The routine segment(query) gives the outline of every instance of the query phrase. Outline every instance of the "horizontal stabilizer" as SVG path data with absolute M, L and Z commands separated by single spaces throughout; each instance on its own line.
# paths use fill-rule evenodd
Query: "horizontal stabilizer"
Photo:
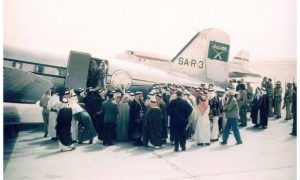
M 3 67 L 3 84 L 4 102 L 27 103 L 34 104 L 45 94 L 47 90 L 51 90 L 50 89 L 53 85 L 50 81 L 32 73 L 19 69 L 8 67 Z
M 245 77 L 246 77 L 261 78 L 262 76 L 261 75 L 248 72 L 229 72 L 229 76 L 230 78 Z

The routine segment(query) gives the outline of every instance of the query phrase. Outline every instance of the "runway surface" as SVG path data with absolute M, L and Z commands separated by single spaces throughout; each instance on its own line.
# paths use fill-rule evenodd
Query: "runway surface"
M 15 108 L 15 104 L 9 103 L 4 103 L 4 110 L 12 113 L 6 113 L 6 119 L 15 120 L 13 114 L 19 111 L 19 122 L 28 122 L 35 121 L 38 126 L 20 129 L 5 128 L 4 145 L 4 172 L 3 176 L 5 180 L 29 179 L 34 180 L 54 179 L 91 180 L 108 179 L 153 180 L 168 180 L 175 179 L 190 180 L 195 179 L 214 180 L 253 179 L 257 180 L 296 179 L 297 169 L 297 137 L 289 135 L 292 129 L 292 120 L 284 120 L 286 111 L 282 110 L 282 119 L 269 118 L 269 124 L 267 129 L 254 128 L 249 118 L 248 121 L 248 126 L 240 129 L 240 133 L 243 141 L 243 145 L 236 145 L 233 133 L 229 137 L 228 144 L 224 146 L 217 142 L 212 142 L 210 146 L 197 146 L 194 140 L 187 140 L 187 150 L 184 152 L 173 152 L 174 146 L 168 142 L 163 149 L 159 149 L 152 151 L 147 151 L 142 147 L 136 147 L 127 142 L 118 142 L 113 146 L 106 147 L 102 145 L 102 141 L 95 138 L 94 143 L 91 145 L 86 142 L 83 144 L 75 144 L 76 150 L 69 152 L 60 152 L 57 141 L 53 141 L 48 138 L 43 138 L 41 115 L 41 108 L 37 110 L 38 105 L 19 105 Z M 219 141 L 222 140 L 220 136 Z

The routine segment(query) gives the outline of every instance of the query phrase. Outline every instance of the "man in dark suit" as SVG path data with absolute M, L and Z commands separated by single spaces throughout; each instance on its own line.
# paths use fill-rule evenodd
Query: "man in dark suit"
M 113 96 L 115 96 L 111 93 L 109 93 L 108 96 L 109 99 L 102 104 L 100 113 L 104 115 L 104 131 L 103 144 L 104 146 L 108 145 L 109 146 L 114 145 L 112 142 L 113 134 L 115 129 L 116 119 L 117 121 L 118 108 L 117 104 L 114 102 L 113 101 Z
M 291 113 L 292 111 L 293 122 L 292 133 L 290 133 L 290 135 L 297 136 L 297 88 L 295 83 L 293 83 L 293 93 L 292 102 L 292 106 Z
M 182 99 L 184 93 L 180 90 L 176 91 L 177 99 L 172 100 L 166 109 L 168 114 L 170 117 L 170 128 L 171 132 L 174 136 L 175 142 L 175 147 L 174 151 L 178 152 L 179 150 L 179 143 L 180 141 L 180 146 L 183 152 L 184 151 L 186 150 L 185 144 L 186 145 L 185 129 L 188 123 L 188 117 L 191 113 L 193 109 L 192 108 L 188 103 L 186 100 Z

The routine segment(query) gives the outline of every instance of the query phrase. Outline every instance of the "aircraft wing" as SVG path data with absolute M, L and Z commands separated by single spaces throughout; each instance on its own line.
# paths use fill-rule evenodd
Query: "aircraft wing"
M 255 74 L 250 72 L 245 72 L 231 71 L 233 72 L 229 72 L 229 76 L 230 78 L 245 77 L 262 78 L 260 77 L 263 77 L 259 74 Z
M 35 104 L 43 95 L 48 90 L 54 85 L 49 81 L 39 76 L 29 72 L 23 70 L 4 66 L 3 69 L 3 84 L 4 102 L 27 103 L 31 104 Z

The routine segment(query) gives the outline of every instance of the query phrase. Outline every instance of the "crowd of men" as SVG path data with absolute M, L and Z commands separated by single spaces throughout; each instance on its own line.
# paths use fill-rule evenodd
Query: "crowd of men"
M 85 140 L 92 144 L 95 137 L 102 141 L 104 146 L 110 146 L 117 142 L 130 142 L 135 146 L 144 146 L 146 150 L 157 148 L 163 148 L 168 139 L 171 144 L 175 145 L 174 151 L 178 152 L 180 147 L 182 151 L 186 151 L 186 140 L 192 138 L 196 141 L 197 145 L 203 146 L 219 140 L 219 132 L 223 133 L 221 144 L 226 144 L 231 130 L 233 131 L 237 144 L 243 144 L 238 126 L 243 127 L 247 126 L 247 119 L 246 112 L 251 112 L 252 123 L 258 128 L 268 128 L 268 118 L 276 115 L 276 118 L 281 118 L 281 111 L 282 91 L 281 82 L 277 80 L 275 89 L 273 87 L 271 79 L 264 78 L 261 87 L 257 87 L 254 93 L 249 81 L 246 86 L 242 77 L 235 88 L 231 80 L 230 80 L 223 96 L 218 98 L 213 84 L 202 84 L 197 87 L 192 86 L 188 87 L 178 86 L 174 84 L 154 84 L 147 95 L 145 100 L 141 91 L 132 92 L 128 91 L 114 90 L 109 83 L 104 90 L 94 87 L 84 89 L 80 88 L 76 89 L 62 87 L 47 91 L 40 101 L 40 106 L 44 108 L 42 111 L 44 123 L 44 137 L 50 136 L 52 140 L 58 140 L 61 151 L 68 151 L 75 150 L 74 143 L 82 144 Z M 283 99 L 284 103 L 283 108 L 286 108 L 286 120 L 294 119 L 293 128 L 291 135 L 296 136 L 296 88 L 295 84 L 287 83 L 287 88 Z
M 264 77 L 260 87 L 257 87 L 254 93 L 252 88 L 249 82 L 247 82 L 246 92 L 248 101 L 248 108 L 251 113 L 250 116 L 252 119 L 252 123 L 257 127 L 267 128 L 268 122 L 268 118 L 273 117 L 277 119 L 281 119 L 281 109 L 286 109 L 286 115 L 285 120 L 291 120 L 293 116 L 294 123 L 293 121 L 293 129 L 291 135 L 297 136 L 296 128 L 297 118 L 297 88 L 295 83 L 289 83 L 289 82 L 285 84 L 285 92 L 283 95 L 283 89 L 281 81 L 276 81 L 274 84 L 275 87 L 273 87 L 273 83 L 271 78 Z M 236 91 L 240 91 L 240 84 L 243 84 L 243 78 L 239 81 L 237 83 Z M 238 100 L 241 101 L 244 99 L 242 96 L 237 96 Z M 233 87 L 231 81 L 228 84 L 229 87 Z M 248 124 L 241 124 L 241 126 L 245 126 Z

